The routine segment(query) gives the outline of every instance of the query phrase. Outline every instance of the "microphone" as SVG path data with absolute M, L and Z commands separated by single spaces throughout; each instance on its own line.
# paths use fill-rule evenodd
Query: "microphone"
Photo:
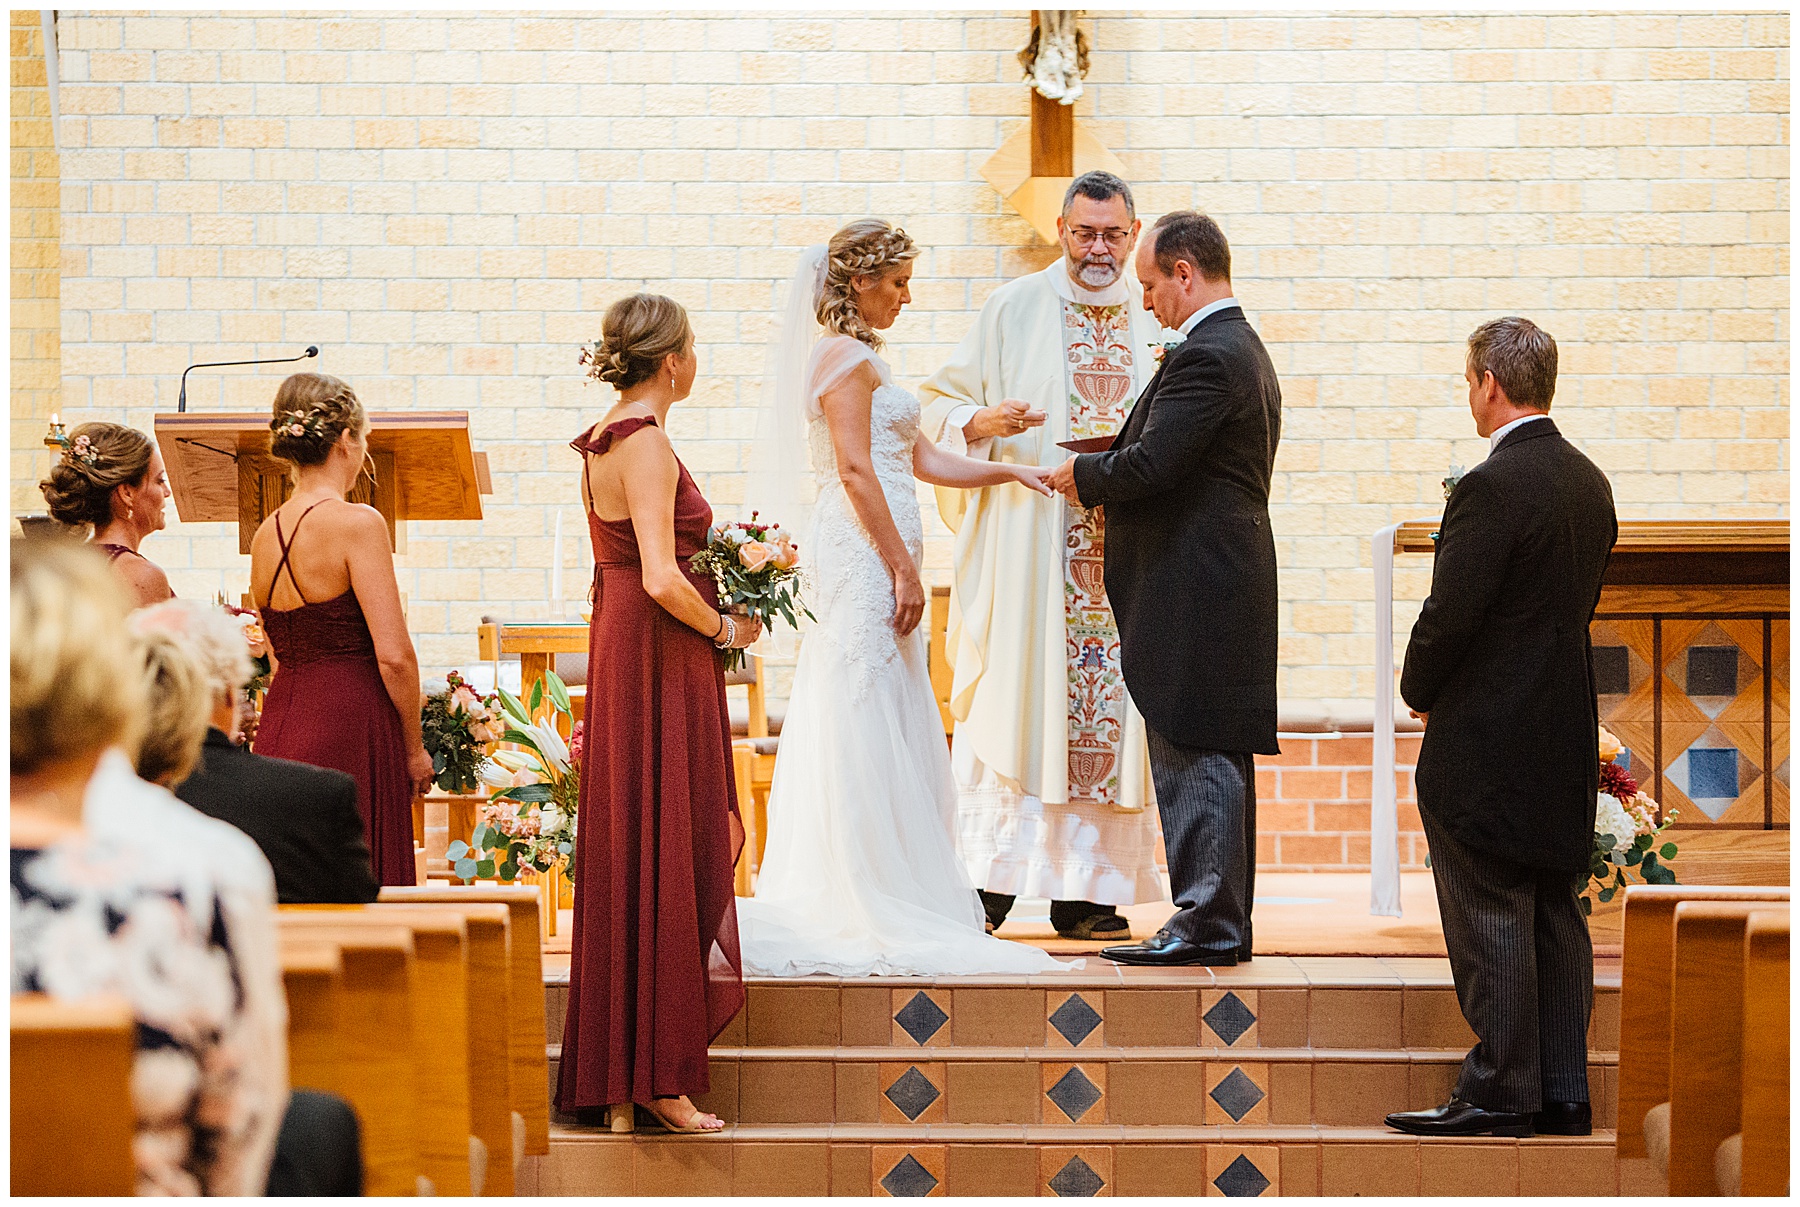
M 180 414 L 185 412 L 185 384 L 187 374 L 196 368 L 285 363 L 316 357 L 319 353 L 319 348 L 315 345 L 307 347 L 303 353 L 295 357 L 257 360 L 243 360 L 231 362 L 207 362 L 190 365 L 182 374 L 177 410 Z

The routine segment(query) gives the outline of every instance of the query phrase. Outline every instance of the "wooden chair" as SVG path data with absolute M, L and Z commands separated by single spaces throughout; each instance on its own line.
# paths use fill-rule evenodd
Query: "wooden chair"
M 318 927 L 334 934 L 361 925 L 404 927 L 411 932 L 414 946 L 414 991 L 411 997 L 412 1045 L 412 1075 L 419 1096 L 416 1117 L 420 1169 L 438 1195 L 466 1196 L 471 1193 L 470 1138 L 472 1134 L 467 1036 L 469 980 L 467 923 L 452 911 L 390 907 L 377 914 L 362 912 L 363 907 L 289 906 L 279 910 L 284 927 Z
M 1715 1159 L 1721 1144 L 1739 1131 L 1742 1094 L 1746 932 L 1748 918 L 1764 903 L 1737 901 L 1687 901 L 1676 906 L 1671 1015 L 1682 1024 L 1670 1028 L 1670 1097 L 1666 1105 L 1654 1106 L 1645 1118 L 1646 1145 L 1655 1163 L 1666 1167 L 1669 1194 L 1683 1196 L 1716 1194 Z
M 11 1193 L 15 1196 L 129 1196 L 135 1193 L 136 1176 L 132 1147 L 136 1121 L 130 1090 L 134 1053 L 135 1014 L 125 1001 L 111 997 L 64 1003 L 36 994 L 11 997 Z
M 947 630 L 950 608 L 951 587 L 945 586 L 933 586 L 930 596 L 930 626 L 928 646 L 928 664 L 934 697 L 937 702 L 946 738 L 952 734 L 954 722 L 950 707 L 954 668 L 949 662 L 947 648 Z
M 366 1195 L 372 1196 L 412 1196 L 419 1192 L 418 1087 L 413 1074 L 413 1007 L 414 947 L 411 929 L 393 925 L 322 925 L 283 909 L 276 916 L 283 951 L 331 946 L 339 953 L 342 971 L 332 1029 L 330 1056 L 308 1071 L 309 1082 L 346 1098 L 360 1121 Z
M 735 892 L 741 896 L 751 896 L 755 874 L 760 868 L 767 840 L 767 804 L 779 742 L 782 715 L 770 716 L 762 673 L 762 659 L 750 657 L 741 669 L 726 674 L 726 687 L 743 686 L 746 690 L 746 706 L 742 713 L 732 707 L 733 767 L 740 814 L 745 830 L 745 842 L 735 870 Z
M 1745 930 L 1743 1045 L 1743 1075 L 1737 1185 L 1728 1187 L 1729 1177 L 1720 1181 L 1719 1193 L 1752 1196 L 1787 1196 L 1790 1185 L 1789 1156 L 1789 916 L 1786 910 L 1760 910 L 1750 913 Z
M 507 1053 L 511 1064 L 508 1095 L 516 1127 L 522 1134 L 522 1153 L 541 1155 L 549 1153 L 549 1106 L 542 950 L 538 941 L 540 893 L 534 886 L 484 883 L 475 885 L 388 886 L 380 890 L 380 902 L 389 903 L 502 904 L 510 911 L 509 948 Z
M 1778 887 L 1632 885 L 1627 889 L 1623 922 L 1623 956 L 1620 999 L 1621 1025 L 1616 1153 L 1619 1158 L 1640 1158 L 1648 1155 L 1643 1125 L 1646 1114 L 1657 1105 L 1669 1101 L 1675 908 L 1684 901 L 1787 902 L 1788 888 Z

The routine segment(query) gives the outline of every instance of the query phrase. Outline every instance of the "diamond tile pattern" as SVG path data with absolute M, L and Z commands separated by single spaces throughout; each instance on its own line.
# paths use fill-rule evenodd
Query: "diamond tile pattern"
M 1239 1121 L 1265 1097 L 1264 1092 L 1239 1068 L 1234 1068 L 1210 1093 L 1211 1098 L 1235 1121 Z
M 895 1014 L 895 1019 L 913 1040 L 922 1045 L 935 1036 L 948 1020 L 948 1015 L 922 991 L 915 994 L 901 1010 Z
M 909 1153 L 904 1157 L 879 1180 L 881 1185 L 892 1197 L 926 1197 L 938 1184 L 938 1179 Z
M 938 1088 L 915 1067 L 909 1069 L 884 1092 L 889 1101 L 910 1121 L 914 1121 L 941 1096 Z
M 1259 1197 L 1269 1186 L 1271 1181 L 1245 1156 L 1240 1154 L 1213 1180 L 1213 1184 L 1227 1197 Z
M 1596 646 L 1592 650 L 1597 695 L 1626 695 L 1630 689 L 1630 669 L 1629 650 L 1623 646 Z
M 1105 1181 L 1087 1162 L 1077 1156 L 1071 1158 L 1057 1174 L 1047 1183 L 1058 1197 L 1095 1197 L 1105 1185 Z
M 1073 1046 L 1079 1046 L 1102 1022 L 1102 1016 L 1078 994 L 1073 994 L 1049 1016 L 1049 1021 L 1059 1034 Z
M 1255 1013 L 1234 993 L 1228 992 L 1202 1016 L 1208 1026 L 1229 1046 L 1234 1044 L 1256 1021 Z
M 1082 1118 L 1102 1097 L 1102 1092 L 1079 1067 L 1072 1067 L 1045 1093 L 1070 1122 L 1080 1122 Z

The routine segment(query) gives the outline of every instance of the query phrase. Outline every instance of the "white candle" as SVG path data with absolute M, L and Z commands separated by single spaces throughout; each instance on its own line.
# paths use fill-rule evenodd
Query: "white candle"
M 554 530 L 554 555 L 552 577 L 552 595 L 551 620 L 561 620 L 564 608 L 563 587 L 563 576 L 564 558 L 562 528 L 563 524 L 563 509 L 558 508 L 555 515 Z

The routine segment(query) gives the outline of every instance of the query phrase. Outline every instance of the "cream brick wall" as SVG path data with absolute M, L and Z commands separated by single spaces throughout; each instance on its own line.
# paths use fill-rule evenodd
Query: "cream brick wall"
M 36 484 L 49 470 L 49 456 L 42 443 L 49 415 L 60 408 L 59 198 L 57 157 L 52 134 L 41 21 L 37 10 L 11 12 L 10 33 L 11 137 L 11 331 L 10 370 L 11 504 L 13 513 L 43 511 L 43 501 Z
M 414 524 L 401 572 L 424 662 L 437 668 L 472 660 L 478 615 L 538 616 L 579 606 L 588 566 L 569 439 L 610 403 L 610 391 L 583 385 L 574 356 L 609 301 L 641 287 L 669 292 L 690 307 L 702 342 L 701 382 L 670 425 L 683 455 L 721 511 L 738 499 L 770 315 L 797 248 L 868 212 L 896 218 L 927 247 L 890 356 L 909 384 L 933 371 L 994 287 L 1052 256 L 976 172 L 1028 112 L 1013 55 L 1027 33 L 1024 11 L 994 14 L 354 15 L 62 15 L 62 294 L 64 411 L 148 425 L 191 360 L 278 354 L 309 342 L 378 409 L 465 408 L 496 473 L 483 525 Z M 1563 353 L 1558 422 L 1610 475 L 1625 516 L 1787 514 L 1789 22 L 1783 13 L 1504 16 L 1095 16 L 1089 84 L 1077 117 L 1127 163 L 1144 215 L 1198 205 L 1219 218 L 1234 245 L 1236 289 L 1276 359 L 1287 409 L 1273 505 L 1282 574 L 1283 695 L 1348 702 L 1371 697 L 1374 614 L 1368 534 L 1393 519 L 1436 515 L 1446 465 L 1480 459 L 1460 389 L 1462 339 L 1479 320 L 1524 313 L 1557 335 Z M 175 525 L 147 547 L 184 596 L 241 591 L 248 571 L 227 525 Z M 196 409 L 265 407 L 277 377 L 235 370 L 190 381 Z M 1427 565 L 1403 566 L 1394 620 L 1402 638 L 1428 583 Z M 556 509 L 563 513 L 567 599 L 546 604 Z M 949 542 L 932 519 L 931 575 L 944 580 Z M 35 476 L 14 457 L 15 508 Z

